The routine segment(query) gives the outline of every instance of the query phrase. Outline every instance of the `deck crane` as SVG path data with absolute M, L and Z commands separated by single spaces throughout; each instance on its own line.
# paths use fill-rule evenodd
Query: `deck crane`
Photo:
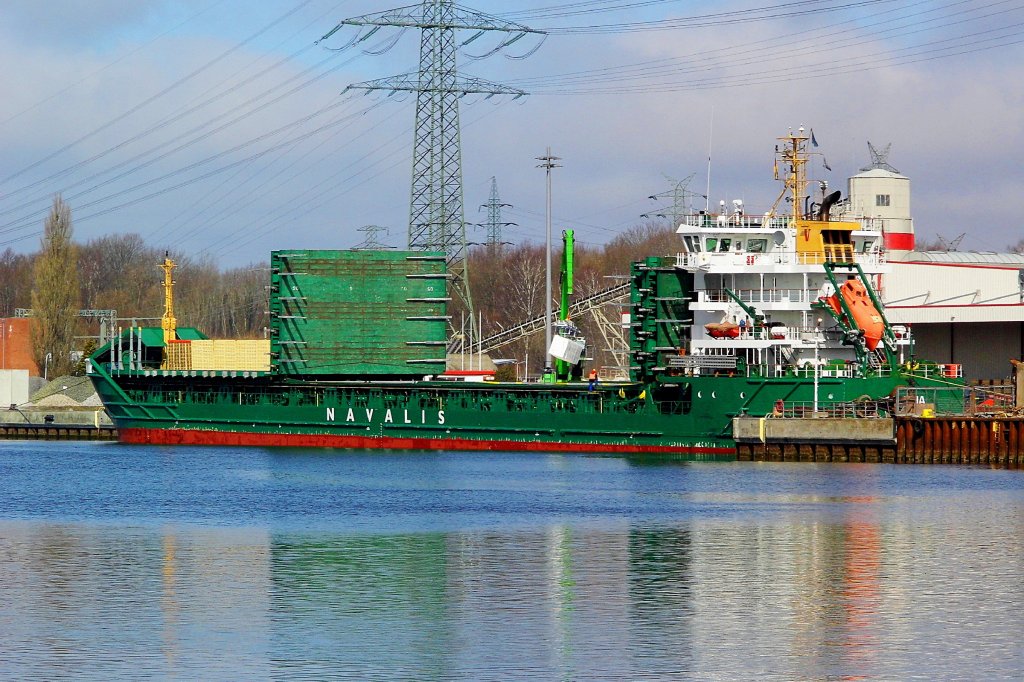
M 560 274 L 560 306 L 557 320 L 554 326 L 555 335 L 552 340 L 551 354 L 555 357 L 555 382 L 581 381 L 586 349 L 586 341 L 580 330 L 570 319 L 570 299 L 573 293 L 574 261 L 574 230 L 563 230 L 563 249 Z

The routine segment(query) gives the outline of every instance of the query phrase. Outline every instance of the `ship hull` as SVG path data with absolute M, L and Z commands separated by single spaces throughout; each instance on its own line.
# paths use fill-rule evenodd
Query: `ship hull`
M 138 444 L 327 448 L 342 449 L 375 449 L 421 451 L 441 450 L 448 451 L 531 452 L 559 453 L 638 454 L 643 453 L 689 455 L 702 459 L 733 459 L 736 451 L 734 446 L 724 443 L 718 447 L 645 444 L 632 445 L 594 442 L 501 440 L 477 438 L 449 438 L 370 436 L 354 436 L 331 434 L 278 433 L 248 431 L 222 431 L 201 429 L 128 428 L 119 430 L 119 440 L 124 443 Z
M 375 383 L 285 382 L 272 378 L 109 375 L 101 370 L 91 375 L 124 443 L 338 448 L 343 449 L 450 450 L 607 453 L 612 454 L 672 454 L 694 459 L 733 459 L 736 453 L 731 420 L 739 414 L 767 415 L 777 400 L 811 403 L 813 380 L 795 376 L 772 379 L 753 377 L 679 377 L 668 383 L 608 383 L 590 391 L 586 383 L 549 385 L 535 384 L 408 382 Z M 885 398 L 903 381 L 896 377 L 822 378 L 818 387 L 823 400 L 838 402 L 864 397 Z

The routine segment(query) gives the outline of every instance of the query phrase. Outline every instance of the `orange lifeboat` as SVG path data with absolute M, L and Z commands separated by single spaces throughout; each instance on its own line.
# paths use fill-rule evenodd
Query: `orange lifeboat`
M 849 280 L 840 285 L 840 293 L 853 316 L 856 326 L 863 331 L 866 345 L 869 350 L 874 350 L 883 337 L 885 325 L 882 315 L 874 305 L 863 283 L 859 280 Z
M 838 294 L 833 294 L 829 296 L 822 299 L 834 312 L 837 317 L 842 315 L 843 313 L 841 305 L 839 301 Z
M 705 325 L 705 329 L 711 338 L 737 338 L 740 332 L 740 328 L 738 324 L 732 323 L 711 323 Z

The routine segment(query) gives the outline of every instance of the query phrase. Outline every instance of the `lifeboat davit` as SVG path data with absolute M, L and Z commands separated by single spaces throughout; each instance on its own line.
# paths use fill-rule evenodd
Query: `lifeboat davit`
M 737 338 L 740 332 L 740 328 L 738 324 L 732 323 L 711 323 L 705 325 L 705 329 L 711 338 Z
M 859 280 L 849 280 L 841 284 L 839 292 L 850 311 L 858 328 L 863 331 L 866 345 L 868 349 L 873 351 L 883 337 L 885 325 L 882 315 L 872 301 L 863 282 Z

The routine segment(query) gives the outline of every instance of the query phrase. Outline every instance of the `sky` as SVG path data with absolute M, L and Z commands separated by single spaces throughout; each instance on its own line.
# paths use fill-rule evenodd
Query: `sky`
M 466 0 L 458 10 L 494 25 L 521 25 L 538 31 L 503 45 L 517 33 L 457 31 L 459 73 L 529 93 L 525 97 L 469 95 L 459 104 L 466 222 L 483 224 L 493 177 L 503 205 L 503 241 L 542 244 L 545 232 L 545 171 L 537 167 L 547 148 L 560 159 L 552 174 L 553 228 L 575 230 L 578 243 L 597 246 L 666 209 L 672 200 L 649 198 L 686 186 L 696 208 L 742 198 L 749 213 L 764 212 L 780 191 L 771 173 L 776 139 L 801 126 L 814 130 L 823 158 L 812 162 L 811 177 L 845 190 L 847 178 L 870 162 L 867 144 L 892 147 L 887 161 L 911 180 L 911 206 L 919 241 L 942 239 L 962 250 L 1003 251 L 1023 238 L 1024 130 L 1024 1 L 767 0 L 702 2 L 678 0 L 526 0 L 516 3 Z M 0 150 L 0 250 L 37 251 L 45 217 L 57 192 L 71 205 L 77 242 L 120 233 L 138 233 L 152 246 L 234 267 L 267 262 L 270 250 L 300 248 L 345 249 L 374 239 L 403 249 L 407 241 L 416 97 L 348 86 L 417 72 L 420 30 L 343 25 L 330 38 L 319 40 L 343 21 L 403 6 L 355 0 L 6 0 L 0 7 Z M 468 224 L 467 240 L 485 241 L 485 228 Z M 421 9 L 407 4 L 396 16 L 413 16 Z

